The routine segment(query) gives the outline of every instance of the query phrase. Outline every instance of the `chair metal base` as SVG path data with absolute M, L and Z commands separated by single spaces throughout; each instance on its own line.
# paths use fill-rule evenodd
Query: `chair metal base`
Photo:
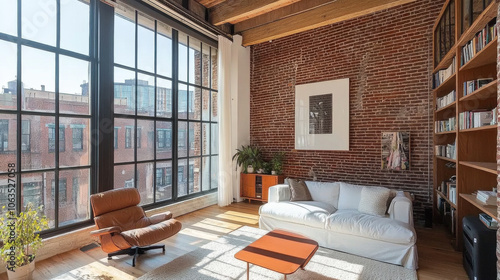
M 128 255 L 133 256 L 133 261 L 132 266 L 135 267 L 136 260 L 138 255 L 144 254 L 147 251 L 154 249 L 162 249 L 164 254 L 165 252 L 165 245 L 151 245 L 153 246 L 136 247 L 132 247 L 127 249 L 121 250 L 114 252 L 108 254 L 108 260 L 111 260 L 113 256 L 124 255 Z

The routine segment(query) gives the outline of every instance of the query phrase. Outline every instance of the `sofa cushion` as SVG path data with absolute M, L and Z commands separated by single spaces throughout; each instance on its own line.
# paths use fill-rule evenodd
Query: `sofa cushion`
M 414 232 L 407 224 L 385 217 L 379 217 L 362 213 L 355 210 L 338 210 L 327 218 L 326 229 L 337 232 L 347 234 L 399 244 L 407 244 L 415 242 L 415 236 Z
M 363 186 L 359 186 L 346 183 L 342 182 L 340 182 L 340 189 L 338 205 L 338 209 L 346 210 L 350 209 L 355 210 L 359 209 L 358 208 L 361 197 L 361 192 L 363 188 Z
M 288 178 L 289 185 L 291 194 L 290 201 L 311 201 L 312 199 L 311 195 L 306 184 L 301 180 L 297 180 Z
M 312 227 L 324 229 L 327 217 L 332 213 L 336 211 L 335 207 L 332 205 L 324 202 L 316 201 L 308 201 L 292 202 L 283 201 L 279 202 L 273 202 L 262 205 L 259 210 L 259 214 L 262 216 L 270 217 L 275 219 L 289 222 L 299 224 L 307 225 Z
M 305 181 L 310 193 L 313 200 L 315 201 L 319 201 L 331 204 L 336 208 L 338 208 L 338 203 L 340 187 L 340 182 L 323 182 L 309 181 Z
M 361 192 L 361 197 L 359 205 L 358 210 L 363 213 L 380 216 L 384 216 L 387 210 L 387 202 L 390 194 L 390 190 L 386 188 L 380 187 L 364 187 Z

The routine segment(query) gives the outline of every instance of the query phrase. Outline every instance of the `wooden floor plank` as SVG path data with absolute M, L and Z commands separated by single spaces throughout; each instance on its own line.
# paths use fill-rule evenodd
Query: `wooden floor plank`
M 106 254 L 99 247 L 83 252 L 79 250 L 75 250 L 58 255 L 43 261 L 37 262 L 33 279 L 93 279 L 120 280 L 134 279 L 156 268 L 200 247 L 207 243 L 243 226 L 258 227 L 258 210 L 262 202 L 241 202 L 222 208 L 215 205 L 176 218 L 183 224 L 183 228 L 179 234 L 161 242 L 167 246 L 165 255 L 160 251 L 151 251 L 139 257 L 135 268 L 131 266 L 133 259 L 129 256 L 114 257 L 109 261 Z M 419 257 L 419 265 L 418 276 L 420 280 L 449 279 L 459 280 L 468 279 L 462 265 L 462 256 L 460 252 L 454 251 L 443 227 L 437 226 L 431 229 L 425 228 L 417 228 L 417 245 Z M 6 274 L 0 274 L 0 280 L 7 280 Z

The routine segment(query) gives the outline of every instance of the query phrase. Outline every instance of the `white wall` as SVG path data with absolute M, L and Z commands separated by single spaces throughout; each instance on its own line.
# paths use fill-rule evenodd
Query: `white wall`
M 233 36 L 231 70 L 231 98 L 232 116 L 231 120 L 232 124 L 232 130 L 231 149 L 234 153 L 237 148 L 242 146 L 250 144 L 250 47 L 244 47 L 241 45 L 242 41 L 242 37 L 238 35 Z M 240 181 L 239 170 L 234 172 L 235 164 L 233 161 L 233 194 L 236 201 L 241 201 L 240 194 Z

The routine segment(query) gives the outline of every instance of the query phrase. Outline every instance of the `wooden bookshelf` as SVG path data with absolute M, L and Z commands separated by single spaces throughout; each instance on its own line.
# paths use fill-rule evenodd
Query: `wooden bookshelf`
M 464 216 L 477 214 L 483 212 L 497 219 L 497 207 L 484 205 L 471 194 L 481 189 L 488 189 L 497 185 L 497 165 L 496 161 L 497 139 L 497 125 L 488 125 L 476 128 L 464 129 L 459 128 L 459 115 L 464 112 L 480 110 L 491 110 L 497 108 L 497 36 L 489 36 L 493 39 L 461 66 L 462 48 L 490 23 L 497 15 L 498 2 L 492 1 L 474 21 L 462 34 L 460 32 L 463 0 L 446 0 L 441 15 L 437 18 L 433 31 L 433 52 L 434 66 L 433 75 L 449 67 L 455 57 L 455 73 L 433 90 L 434 122 L 441 121 L 454 117 L 458 128 L 453 131 L 434 133 L 434 145 L 442 145 L 455 144 L 456 160 L 440 156 L 434 156 L 434 215 L 435 221 L 441 220 L 436 201 L 440 196 L 445 203 L 450 205 L 456 219 L 454 233 L 451 239 L 455 248 L 462 250 L 463 246 L 461 221 Z M 437 186 L 441 186 L 443 182 L 447 182 L 453 175 L 456 182 L 457 200 L 455 205 L 441 192 L 437 190 Z M 473 81 L 490 77 L 493 81 L 466 95 L 463 88 L 466 81 Z M 443 38 L 442 30 L 454 32 L 454 36 L 444 38 L 454 38 L 452 42 L 446 42 L 445 46 L 453 45 L 444 56 L 435 54 L 442 49 L 443 43 L 436 40 Z M 436 100 L 454 90 L 456 94 L 457 101 L 436 110 Z M 443 27 L 441 19 L 447 16 L 444 11 L 453 9 L 455 13 L 455 22 L 450 26 Z M 438 61 L 439 56 L 443 58 Z

